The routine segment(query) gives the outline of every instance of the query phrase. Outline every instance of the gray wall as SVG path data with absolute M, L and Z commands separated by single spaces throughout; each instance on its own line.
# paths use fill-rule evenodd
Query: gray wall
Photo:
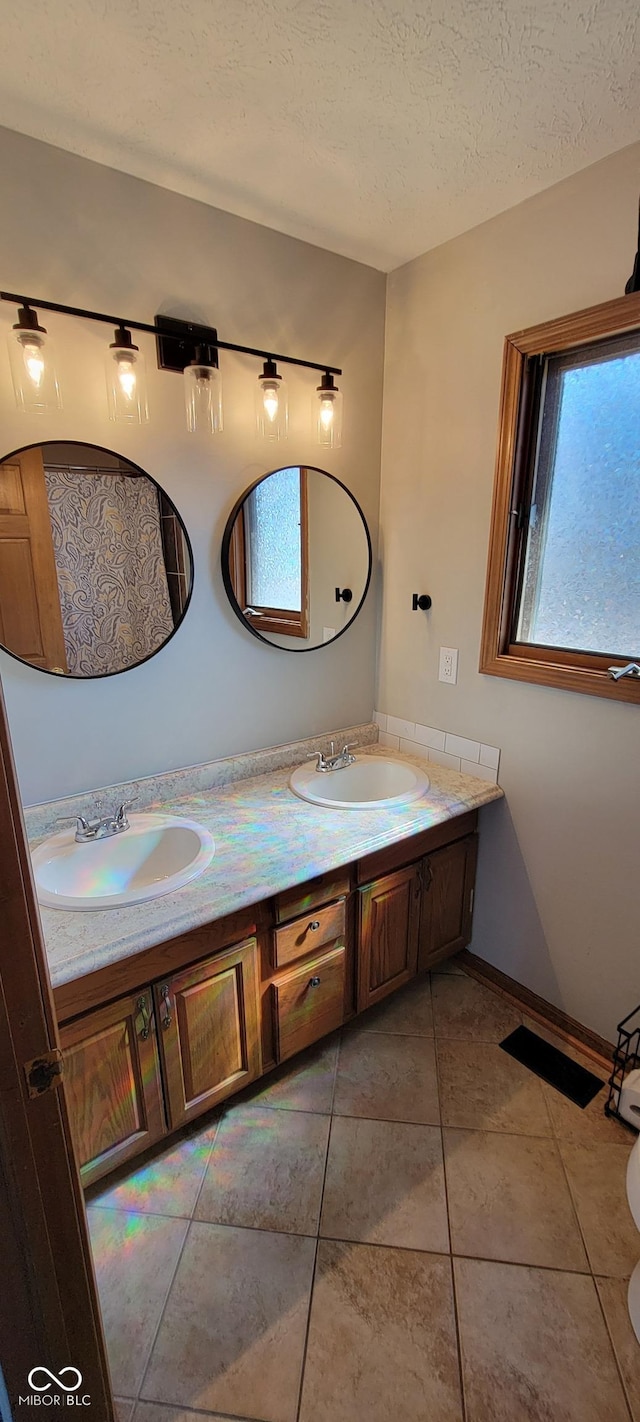
M 640 1000 L 640 713 L 637 706 L 479 675 L 478 660 L 495 455 L 503 339 L 507 333 L 623 294 L 636 247 L 640 144 L 623 151 L 397 270 L 389 277 L 388 293 L 381 513 L 384 591 L 379 683 L 376 704 L 379 710 L 499 746 L 506 802 L 484 811 L 473 951 L 611 1039 L 617 1021 Z M 437 681 L 439 645 L 460 648 L 458 685 L 449 687 Z M 432 594 L 433 612 L 418 617 L 409 611 L 413 590 Z
M 25 803 L 369 720 L 373 702 L 376 595 L 372 592 L 356 625 L 333 646 L 302 656 L 264 647 L 242 629 L 226 602 L 219 567 L 219 549 L 227 514 L 241 490 L 269 467 L 300 462 L 325 466 L 351 488 L 364 509 L 376 541 L 379 488 L 385 276 L 369 268 L 6 130 L 0 130 L 2 221 L 0 268 L 3 288 L 150 321 L 156 312 L 216 323 L 221 337 L 344 367 L 345 431 L 342 451 L 320 451 L 310 435 L 314 375 L 289 368 L 290 438 L 273 446 L 254 434 L 254 387 L 259 364 L 244 357 L 224 356 L 225 431 L 209 441 L 186 433 L 181 377 L 156 371 L 153 338 L 141 338 L 147 357 L 151 419 L 146 427 L 128 429 L 107 419 L 103 360 L 111 329 L 53 315 L 44 322 L 56 340 L 64 400 L 62 414 L 22 415 L 14 407 L 7 356 L 0 351 L 1 455 L 38 439 L 84 439 L 116 449 L 152 473 L 176 502 L 193 540 L 196 574 L 194 598 L 186 621 L 168 647 L 141 668 L 102 682 L 64 682 L 20 665 L 0 651 L 0 668 Z M 15 317 L 12 306 L 0 308 L 1 347 Z

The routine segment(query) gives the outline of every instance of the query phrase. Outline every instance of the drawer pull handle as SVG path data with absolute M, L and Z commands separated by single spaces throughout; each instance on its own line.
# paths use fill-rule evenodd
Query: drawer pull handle
M 172 1020 L 171 1015 L 169 987 L 163 984 L 160 988 L 160 996 L 162 1000 L 164 1008 L 164 1012 L 161 1020 L 164 1031 L 169 1028 Z
M 321 980 L 319 976 L 312 976 L 309 982 L 309 987 L 316 987 L 320 984 Z
M 320 920 L 311 920 L 308 926 L 310 931 L 317 931 L 320 927 Z
M 142 1040 L 147 1040 L 149 1036 L 149 1028 L 150 1018 L 146 996 L 140 996 L 136 1003 L 136 1016 L 142 1019 L 142 1024 L 139 1030 L 139 1035 Z

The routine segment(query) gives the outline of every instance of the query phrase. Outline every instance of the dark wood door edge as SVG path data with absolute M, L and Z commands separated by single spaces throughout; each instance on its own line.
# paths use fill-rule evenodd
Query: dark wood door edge
M 106 1354 L 80 1182 L 74 1155 L 64 1087 L 30 1095 L 24 1065 L 49 1058 L 60 1050 L 39 917 L 3 699 L 0 688 L 0 1067 L 0 1226 L 3 1243 L 3 1297 L 10 1301 L 10 1308 L 0 1309 L 0 1354 L 10 1401 L 29 1393 L 28 1372 L 37 1365 L 46 1367 L 58 1377 L 61 1367 L 72 1365 L 82 1373 L 83 1393 L 91 1397 L 91 1416 L 110 1422 L 114 1416 Z
M 533 1020 L 553 1032 L 560 1038 L 598 1063 L 609 1071 L 614 1052 L 614 1045 L 566 1013 L 465 948 L 458 956 L 456 961 L 472 976 L 491 988 Z

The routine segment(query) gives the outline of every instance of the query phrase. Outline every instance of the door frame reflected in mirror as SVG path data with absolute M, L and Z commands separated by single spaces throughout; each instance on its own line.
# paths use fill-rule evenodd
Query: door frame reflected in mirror
M 282 651 L 300 653 L 316 651 L 337 641 L 353 624 L 365 601 L 372 578 L 373 555 L 370 531 L 362 509 L 354 494 L 342 481 L 328 471 L 313 465 L 290 463 L 268 471 L 252 482 L 237 499 L 228 517 L 223 536 L 221 551 L 221 568 L 224 586 L 232 609 L 240 622 L 250 633 L 264 644 Z M 263 634 L 269 632 L 300 639 L 308 636 L 309 620 L 308 492 L 307 477 L 309 473 L 319 473 L 336 484 L 352 502 L 360 517 L 366 541 L 368 564 L 363 592 L 346 624 L 326 642 L 315 643 L 311 646 L 283 646 Z M 282 468 L 299 468 L 301 476 L 301 611 L 298 615 L 282 609 L 256 608 L 260 621 L 260 630 L 248 614 L 253 610 L 246 597 L 246 544 L 244 530 L 244 507 L 253 492 L 268 479 L 280 472 Z

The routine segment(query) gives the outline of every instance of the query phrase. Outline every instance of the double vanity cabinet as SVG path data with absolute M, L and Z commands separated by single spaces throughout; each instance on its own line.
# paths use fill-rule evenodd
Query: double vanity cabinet
M 58 987 L 54 992 L 64 1058 L 64 1081 L 83 1182 L 95 1181 L 218 1104 L 465 945 L 470 941 L 477 847 L 477 810 L 469 810 L 346 866 Z

